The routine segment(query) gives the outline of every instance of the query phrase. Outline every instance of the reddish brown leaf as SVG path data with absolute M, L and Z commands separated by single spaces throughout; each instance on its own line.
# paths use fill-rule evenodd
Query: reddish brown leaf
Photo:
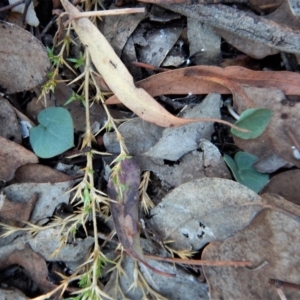
M 26 203 L 20 202 L 15 202 L 11 201 L 8 199 L 2 194 L 1 196 L 0 194 L 0 217 L 5 219 L 10 222 L 14 225 L 18 227 L 23 227 L 28 220 L 29 220 L 31 213 L 38 198 L 37 194 L 34 194 Z
M 15 173 L 15 178 L 16 182 L 21 183 L 31 182 L 32 183 L 49 183 L 47 182 L 53 183 L 62 182 L 71 180 L 71 177 L 63 173 L 51 168 L 50 167 L 38 164 L 27 164 L 18 168 Z
M 20 126 L 14 108 L 9 102 L 9 101 L 1 97 L 0 98 L 0 135 L 3 137 L 13 141 L 19 144 L 21 144 L 22 140 L 22 138 L 20 130 Z
M 267 185 L 263 190 L 263 193 L 270 193 L 277 194 L 283 197 L 287 200 L 292 202 L 298 205 L 300 205 L 300 184 L 299 186 L 300 178 L 300 170 L 298 169 L 296 170 L 291 170 L 284 172 L 281 173 L 271 178 L 270 182 Z
M 294 157 L 291 147 L 295 146 L 300 150 L 300 128 L 294 120 L 299 120 L 299 113 L 298 102 L 294 103 L 290 105 L 281 92 L 275 88 L 279 89 L 289 95 L 300 95 L 299 74 L 285 71 L 281 72 L 275 72 L 253 71 L 238 67 L 228 67 L 223 69 L 218 67 L 200 66 L 196 66 L 162 73 L 151 77 L 138 83 L 137 86 L 142 87 L 152 95 L 171 94 L 185 94 L 189 93 L 204 94 L 212 92 L 227 93 L 231 91 L 234 96 L 234 101 L 239 113 L 251 107 L 267 108 L 273 110 L 273 116 L 267 130 L 258 139 L 245 141 L 237 138 L 235 139 L 236 143 L 240 148 L 257 156 L 260 158 L 267 154 L 275 153 L 296 166 L 300 167 L 300 161 Z M 260 88 L 246 87 L 241 87 L 240 84 L 245 84 Z M 110 97 L 109 103 L 115 102 L 116 98 Z
M 231 94 L 230 89 L 223 86 L 215 82 L 203 80 L 198 80 L 197 77 L 202 76 L 223 78 L 237 83 L 260 87 L 275 87 L 284 91 L 286 95 L 300 95 L 300 87 L 299 83 L 300 79 L 300 74 L 286 71 L 254 71 L 244 68 L 238 66 L 222 68 L 214 66 L 195 66 L 161 73 L 150 77 L 137 83 L 136 86 L 144 88 L 147 92 L 153 96 L 168 94 L 186 94 L 190 93 L 197 94 L 207 94 L 213 92 L 224 94 Z M 114 95 L 105 102 L 108 104 L 120 103 Z
M 39 287 L 43 292 L 47 292 L 57 287 L 47 280 L 48 270 L 46 262 L 42 256 L 32 251 L 32 250 L 28 244 L 26 244 L 23 250 L 15 250 L 12 252 L 4 259 L 0 263 L 0 269 L 4 269 L 11 265 L 18 265 L 22 266 L 27 274 Z
M 0 146 L 1 144 L 0 151 L 0 180 L 9 181 L 14 177 L 14 173 L 17 168 L 22 165 L 29 163 L 37 163 L 38 159 L 36 155 L 23 147 L 19 145 L 0 136 Z
M 121 171 L 118 176 L 118 186 L 115 185 L 115 181 L 111 178 L 109 179 L 108 188 L 108 194 L 110 198 L 115 200 L 119 203 L 112 202 L 110 203 L 111 211 L 119 239 L 126 252 L 134 258 L 144 264 L 153 271 L 166 276 L 172 276 L 174 275 L 162 272 L 149 265 L 145 260 L 140 242 L 138 221 L 139 222 L 138 210 L 139 198 L 138 187 L 139 189 L 141 171 L 136 163 L 131 159 L 126 159 L 121 162 Z M 119 189 L 121 186 L 122 192 Z

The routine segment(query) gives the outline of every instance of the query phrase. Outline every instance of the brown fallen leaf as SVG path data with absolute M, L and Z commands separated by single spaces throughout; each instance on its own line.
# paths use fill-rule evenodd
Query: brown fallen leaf
M 218 67 L 196 66 L 162 73 L 153 76 L 136 84 L 145 88 L 153 96 L 165 94 L 204 94 L 212 92 L 217 92 L 225 94 L 230 93 L 229 87 L 233 91 L 235 103 L 239 113 L 248 108 L 254 107 L 267 108 L 273 110 L 273 117 L 266 131 L 258 138 L 254 140 L 244 140 L 235 138 L 236 143 L 240 148 L 261 158 L 267 154 L 275 153 L 296 166 L 300 167 L 300 161 L 294 157 L 291 147 L 300 144 L 300 131 L 295 120 L 299 120 L 299 115 L 298 102 L 288 102 L 281 90 L 288 95 L 300 95 L 300 86 L 298 83 L 300 79 L 300 75 L 292 72 L 272 72 L 254 71 L 239 67 L 228 67 L 223 69 Z M 107 100 L 107 104 L 116 103 L 117 98 L 114 96 Z M 252 85 L 249 87 L 240 87 L 240 84 Z M 199 77 L 211 80 L 199 80 Z
M 62 3 L 67 13 L 70 13 L 73 26 L 81 42 L 88 47 L 89 52 L 92 61 L 98 71 L 114 94 L 120 99 L 123 104 L 145 120 L 156 124 L 163 127 L 167 127 L 178 126 L 197 121 L 218 122 L 233 126 L 233 125 L 222 120 L 206 119 L 182 119 L 174 116 L 167 111 L 144 90 L 135 86 L 131 75 L 105 38 L 93 23 L 86 18 L 72 19 L 72 17 L 80 17 L 79 10 L 66 0 L 62 0 Z
M 13 106 L 4 98 L 0 97 L 0 136 L 1 136 L 15 142 L 16 143 L 21 144 L 22 140 L 22 138 L 20 130 L 20 126 Z
M 48 274 L 48 270 L 46 262 L 42 256 L 32 251 L 32 250 L 28 244 L 26 244 L 24 250 L 15 250 L 12 252 L 0 262 L 0 270 L 4 269 L 11 265 L 19 265 L 23 267 L 25 272 L 39 287 L 43 292 L 47 292 L 53 290 L 56 286 L 47 280 Z
M 15 25 L 1 21 L 0 32 L 0 87 L 5 88 L 8 94 L 31 89 L 42 83 L 46 78 L 47 73 L 50 68 L 50 62 L 45 48 L 31 33 Z
M 275 286 L 271 286 L 269 282 L 270 278 L 277 278 L 283 281 L 294 283 L 299 283 L 299 260 L 300 250 L 298 246 L 300 241 L 299 235 L 300 225 L 297 217 L 293 218 L 279 212 L 269 209 L 263 209 L 256 217 L 249 226 L 232 237 L 222 242 L 211 242 L 204 250 L 201 259 L 220 260 L 251 260 L 253 267 L 247 268 L 227 268 L 203 267 L 204 274 L 209 285 L 210 293 L 210 299 L 247 299 L 251 300 L 264 299 L 279 299 Z M 287 299 L 299 299 L 299 291 L 292 289 L 284 288 L 284 294 Z
M 27 164 L 18 168 L 15 173 L 15 181 L 19 183 L 24 183 L 28 182 L 35 183 L 46 183 L 50 182 L 51 183 L 62 182 L 71 180 L 71 177 L 63 173 L 51 168 L 50 167 L 38 164 Z
M 212 92 L 215 92 L 223 94 L 230 94 L 231 92 L 229 88 L 214 81 L 197 79 L 197 76 L 213 77 L 230 80 L 236 83 L 259 87 L 275 87 L 284 91 L 286 95 L 300 95 L 300 87 L 299 83 L 300 79 L 300 74 L 286 71 L 255 71 L 240 67 L 237 66 L 222 68 L 214 66 L 195 66 L 159 73 L 137 83 L 136 86 L 143 88 L 152 96 L 176 94 L 186 94 L 190 93 L 195 94 L 208 94 Z M 112 96 L 106 101 L 106 105 L 120 103 L 117 99 L 117 96 Z
M 15 170 L 20 166 L 29 163 L 37 163 L 38 161 L 37 156 L 20 145 L 19 145 L 0 136 L 0 146 L 1 144 L 0 151 L 0 180 L 9 181 L 14 177 Z
M 119 239 L 126 252 L 134 258 L 145 265 L 153 271 L 166 276 L 175 276 L 172 274 L 165 273 L 154 268 L 148 264 L 145 260 L 140 242 L 138 209 L 139 201 L 139 195 L 138 188 L 139 188 L 141 172 L 137 164 L 131 159 L 124 159 L 120 164 L 121 170 L 117 180 L 111 176 L 107 187 L 108 196 L 112 199 L 118 202 L 110 202 L 111 212 Z
M 38 195 L 35 193 L 26 203 L 20 202 L 12 201 L 6 198 L 5 194 L 0 194 L 0 218 L 4 218 L 7 221 L 13 224 L 14 226 L 21 227 L 25 226 L 25 222 L 29 221 L 30 216 L 33 209 L 38 198 Z
M 300 170 L 298 169 L 296 170 L 292 170 L 286 171 L 272 177 L 270 181 L 265 187 L 262 192 L 265 193 L 271 193 L 276 194 L 281 196 L 287 200 L 292 202 L 298 205 L 300 205 L 300 184 L 299 186 L 300 178 Z

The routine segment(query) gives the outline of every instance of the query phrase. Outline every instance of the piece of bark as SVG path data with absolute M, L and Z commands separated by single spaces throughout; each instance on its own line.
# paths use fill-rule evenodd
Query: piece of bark
M 284 52 L 293 53 L 300 53 L 300 31 L 291 29 L 285 26 L 281 26 L 277 23 L 265 19 L 254 14 L 254 13 L 242 11 L 235 8 L 223 5 L 209 5 L 167 4 L 158 4 L 165 8 L 176 12 L 186 16 L 194 18 L 202 22 L 210 25 L 218 29 L 222 29 L 228 32 L 234 33 L 242 38 L 246 38 Z

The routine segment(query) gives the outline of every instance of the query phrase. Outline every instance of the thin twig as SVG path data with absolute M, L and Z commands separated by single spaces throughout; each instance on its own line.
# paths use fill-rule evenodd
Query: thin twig
M 132 64 L 138 67 L 144 68 L 150 70 L 161 72 L 170 71 L 170 69 L 164 68 L 156 67 L 150 64 L 145 63 L 136 61 L 133 61 Z
M 19 5 L 24 3 L 24 0 L 21 0 L 17 2 L 6 6 L 0 8 L 0 12 L 1 12 L 12 9 L 13 8 Z
M 252 266 L 252 263 L 249 261 L 216 261 L 202 260 L 198 260 L 188 259 L 188 260 L 177 258 L 171 258 L 161 257 L 153 255 L 144 255 L 145 257 L 146 258 L 159 261 L 163 261 L 167 262 L 183 264 L 190 265 L 215 266 L 213 267 L 239 267 Z
M 58 17 L 59 16 L 54 16 L 43 30 L 44 31 L 42 31 L 40 36 L 43 37 L 51 27 L 56 21 Z
M 276 290 L 281 300 L 287 300 L 287 299 L 285 295 L 282 290 L 283 289 L 277 288 L 276 289 Z
M 141 13 L 145 12 L 145 8 L 125 8 L 123 9 L 114 9 L 110 10 L 94 11 L 82 12 L 77 15 L 72 15 L 72 19 L 84 18 L 87 17 L 100 16 L 117 15 L 128 14 L 137 13 Z
M 126 8 L 122 9 L 114 9 L 110 10 L 94 11 L 81 12 L 77 14 L 62 13 L 65 14 L 69 14 L 69 18 L 65 23 L 64 21 L 64 26 L 65 26 L 75 19 L 93 17 L 97 17 L 113 15 L 133 14 L 134 13 L 143 13 L 145 12 L 145 8 Z
M 287 288 L 296 290 L 300 291 L 300 285 L 298 284 L 293 283 L 279 280 L 279 279 L 270 278 L 269 281 L 269 283 L 277 288 Z

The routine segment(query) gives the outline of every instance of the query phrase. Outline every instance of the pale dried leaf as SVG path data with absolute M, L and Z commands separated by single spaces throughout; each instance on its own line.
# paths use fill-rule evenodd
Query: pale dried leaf
M 201 22 L 196 19 L 192 18 L 187 18 L 187 30 L 189 45 L 189 51 L 190 55 L 195 55 L 192 62 L 196 65 L 219 65 L 222 59 L 221 52 L 221 37 L 215 31 L 212 27 Z
M 262 173 L 272 173 L 281 168 L 289 168 L 293 167 L 293 164 L 291 164 L 278 155 L 272 152 L 268 153 L 270 154 L 266 154 L 256 162 L 253 165 L 254 169 L 259 172 Z
M 144 90 L 140 88 L 136 88 L 133 82 L 133 78 L 128 71 L 107 41 L 97 28 L 86 18 L 81 18 L 76 20 L 72 20 L 72 24 L 82 43 L 87 46 L 93 63 L 98 71 L 103 77 L 110 88 L 114 93 L 122 102 L 126 106 L 146 121 L 152 122 L 160 126 L 165 127 L 179 126 L 184 124 L 202 120 L 188 119 L 181 119 L 174 116 L 167 111 Z M 79 11 L 70 3 L 66 0 L 62 0 L 62 3 L 67 12 L 73 15 L 78 15 Z
M 173 190 L 166 196 L 165 196 L 160 204 L 151 210 L 152 218 L 148 221 L 160 234 L 163 240 L 173 240 L 174 249 L 188 249 L 197 250 L 201 248 L 209 242 L 216 240 L 222 240 L 231 236 L 249 224 L 253 218 L 261 208 L 261 198 L 255 193 L 241 184 L 230 180 L 214 178 L 204 178 L 191 181 L 181 185 Z
M 68 203 L 70 195 L 67 192 L 69 188 L 73 185 L 74 181 L 65 181 L 67 182 L 55 183 L 29 183 L 13 184 L 8 186 L 3 189 L 4 194 L 10 199 L 12 199 L 17 202 L 26 203 L 34 193 L 37 193 L 39 197 L 37 202 L 32 213 L 30 220 L 31 223 L 35 223 L 38 221 L 52 216 L 55 209 L 60 203 Z
M 162 64 L 167 55 L 170 51 L 178 39 L 182 31 L 181 26 L 171 27 L 160 28 L 154 29 L 150 31 L 144 28 L 143 38 L 145 39 L 146 45 L 139 47 L 137 50 L 139 61 L 158 67 Z M 133 35 L 134 40 L 136 40 L 134 37 Z
M 84 239 L 77 239 L 70 243 L 65 243 L 61 244 L 61 228 L 49 228 L 44 230 L 37 234 L 34 238 L 29 240 L 29 244 L 34 251 L 44 257 L 48 261 L 55 261 L 74 262 L 78 261 L 86 256 L 90 247 L 94 241 L 94 237 L 88 237 Z
M 200 138 L 204 138 L 209 139 L 214 131 L 213 123 L 204 123 L 200 122 L 183 125 L 179 127 L 168 128 L 164 129 L 156 125 L 146 122 L 141 119 L 134 119 L 121 125 L 119 129 L 130 155 L 144 155 L 150 157 L 170 160 L 174 162 L 188 152 L 198 148 L 198 143 Z M 221 99 L 219 94 L 213 93 L 205 98 L 200 104 L 194 105 L 189 105 L 177 116 L 187 119 L 194 119 L 203 117 L 214 118 L 220 118 L 220 113 Z M 108 132 L 104 136 L 104 143 L 107 150 L 112 153 L 118 153 L 120 150 L 116 134 Z
M 151 171 L 159 177 L 163 186 L 172 187 L 176 187 L 182 184 L 196 179 L 208 177 L 226 178 L 231 180 L 231 175 L 217 147 L 216 147 L 207 140 L 201 138 L 199 145 L 200 151 L 196 150 L 188 153 L 183 156 L 172 166 L 165 163 L 163 159 L 156 159 L 144 156 L 135 157 L 139 164 L 142 170 L 147 170 Z

